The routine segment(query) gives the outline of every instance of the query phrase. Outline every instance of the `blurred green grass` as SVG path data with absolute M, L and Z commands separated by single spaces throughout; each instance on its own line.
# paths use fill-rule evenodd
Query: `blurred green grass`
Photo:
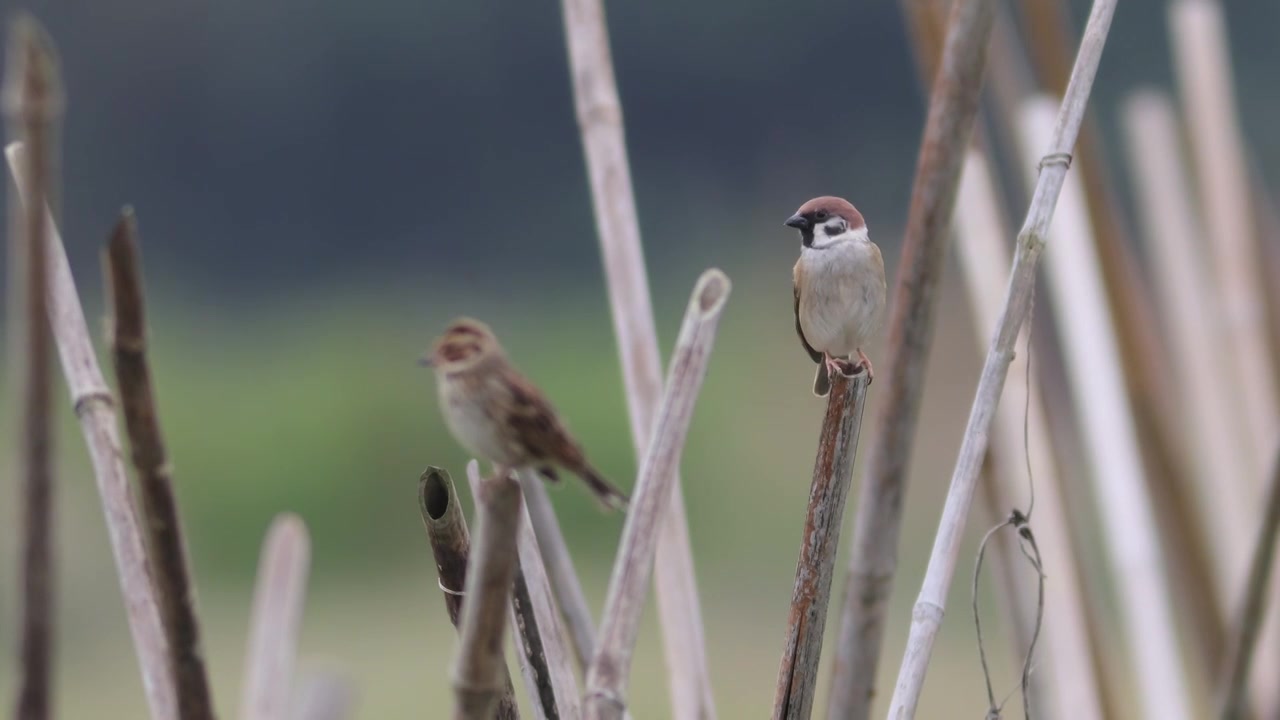
M 156 295 L 151 335 L 162 417 L 175 469 L 220 709 L 231 717 L 238 699 L 239 667 L 259 542 L 273 514 L 288 509 L 304 517 L 313 539 L 313 568 L 303 638 L 303 664 L 335 663 L 357 680 L 362 718 L 444 717 L 454 636 L 446 619 L 414 501 L 418 474 L 426 464 L 444 465 L 460 477 L 466 458 L 443 429 L 436 409 L 433 379 L 413 361 L 461 303 L 447 290 L 360 288 L 289 298 L 258 309 L 210 310 L 176 292 Z M 809 393 L 812 367 L 793 337 L 785 269 L 751 267 L 734 273 L 735 283 L 682 465 L 717 698 L 723 718 L 762 717 L 770 707 L 822 404 Z M 142 718 L 146 711 L 83 443 L 66 411 L 60 441 L 58 703 L 64 717 Z M 515 361 L 547 391 L 605 474 L 630 488 L 635 465 L 607 305 L 581 290 L 558 288 L 551 292 L 511 290 L 533 301 L 473 300 L 467 310 L 493 324 Z M 972 336 L 954 290 L 947 288 L 907 504 L 907 519 L 880 683 L 887 699 L 978 368 Z M 920 717 L 953 717 L 959 707 L 980 715 L 985 705 L 968 612 L 968 582 L 958 576 Z M 602 513 L 572 479 L 551 492 L 593 608 L 601 604 L 622 519 Z M 658 634 L 653 608 L 646 614 L 633 680 L 632 703 L 638 719 L 668 716 Z M 683 287 L 655 293 L 664 356 L 668 351 L 696 271 Z M 5 592 L 1 645 L 13 646 L 13 592 Z M 998 670 L 1013 683 L 997 617 L 992 614 Z M 15 670 L 7 653 L 0 660 L 0 693 L 9 695 Z M 876 391 L 861 435 L 864 450 L 875 440 Z M 12 531 L 6 532 L 3 577 L 14 578 Z M 838 609 L 844 573 L 839 570 L 832 598 Z M 5 506 L 12 508 L 13 486 L 5 484 Z

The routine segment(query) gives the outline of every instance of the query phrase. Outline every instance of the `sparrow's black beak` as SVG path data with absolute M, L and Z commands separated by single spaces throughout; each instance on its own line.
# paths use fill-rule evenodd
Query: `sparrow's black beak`
M 806 229 L 809 225 L 809 221 L 803 216 L 796 213 L 785 221 L 784 225 L 787 226 L 802 230 Z

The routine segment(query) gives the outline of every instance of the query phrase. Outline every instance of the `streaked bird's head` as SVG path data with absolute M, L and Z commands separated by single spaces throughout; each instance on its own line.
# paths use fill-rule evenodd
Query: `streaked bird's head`
M 810 200 L 802 205 L 784 224 L 800 231 L 802 243 L 806 248 L 823 249 L 845 242 L 867 237 L 865 221 L 857 209 L 847 201 L 841 198 L 832 196 L 822 196 Z
M 486 323 L 466 317 L 453 320 L 441 336 L 435 341 L 428 353 L 421 358 L 420 364 L 434 369 L 437 373 L 448 374 L 469 369 L 489 358 L 501 356 L 503 351 L 496 337 Z

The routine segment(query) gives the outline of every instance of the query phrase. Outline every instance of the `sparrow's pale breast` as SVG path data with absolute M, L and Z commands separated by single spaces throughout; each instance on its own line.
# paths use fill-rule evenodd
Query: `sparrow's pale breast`
M 805 281 L 800 300 L 800 322 L 805 338 L 814 349 L 839 357 L 848 357 L 878 331 L 885 300 L 884 280 L 875 270 L 881 266 L 877 261 L 878 249 L 869 242 L 853 241 L 822 249 L 803 248 L 799 261 L 803 266 Z

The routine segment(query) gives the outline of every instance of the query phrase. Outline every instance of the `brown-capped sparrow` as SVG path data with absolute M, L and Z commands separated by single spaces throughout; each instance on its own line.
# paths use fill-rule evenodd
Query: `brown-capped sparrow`
M 420 362 L 435 371 L 441 411 L 448 427 L 456 440 L 470 452 L 495 464 L 501 477 L 516 469 L 532 468 L 549 480 L 558 481 L 555 465 L 561 467 L 581 477 L 604 506 L 625 510 L 627 496 L 603 478 L 588 463 L 580 445 L 568 432 L 554 409 L 539 390 L 512 365 L 495 336 L 487 325 L 471 318 L 460 318 L 453 321 Z
M 804 347 L 818 367 L 812 392 L 819 397 L 829 394 L 831 372 L 851 373 L 865 367 L 869 382 L 874 376 L 871 363 L 861 348 L 879 330 L 886 301 L 886 285 L 883 261 L 879 248 L 871 241 L 862 215 L 847 200 L 824 195 L 805 202 L 784 224 L 799 229 L 802 243 L 800 256 L 793 270 L 794 313 L 797 332 Z M 859 362 L 849 367 L 848 360 L 855 352 Z

